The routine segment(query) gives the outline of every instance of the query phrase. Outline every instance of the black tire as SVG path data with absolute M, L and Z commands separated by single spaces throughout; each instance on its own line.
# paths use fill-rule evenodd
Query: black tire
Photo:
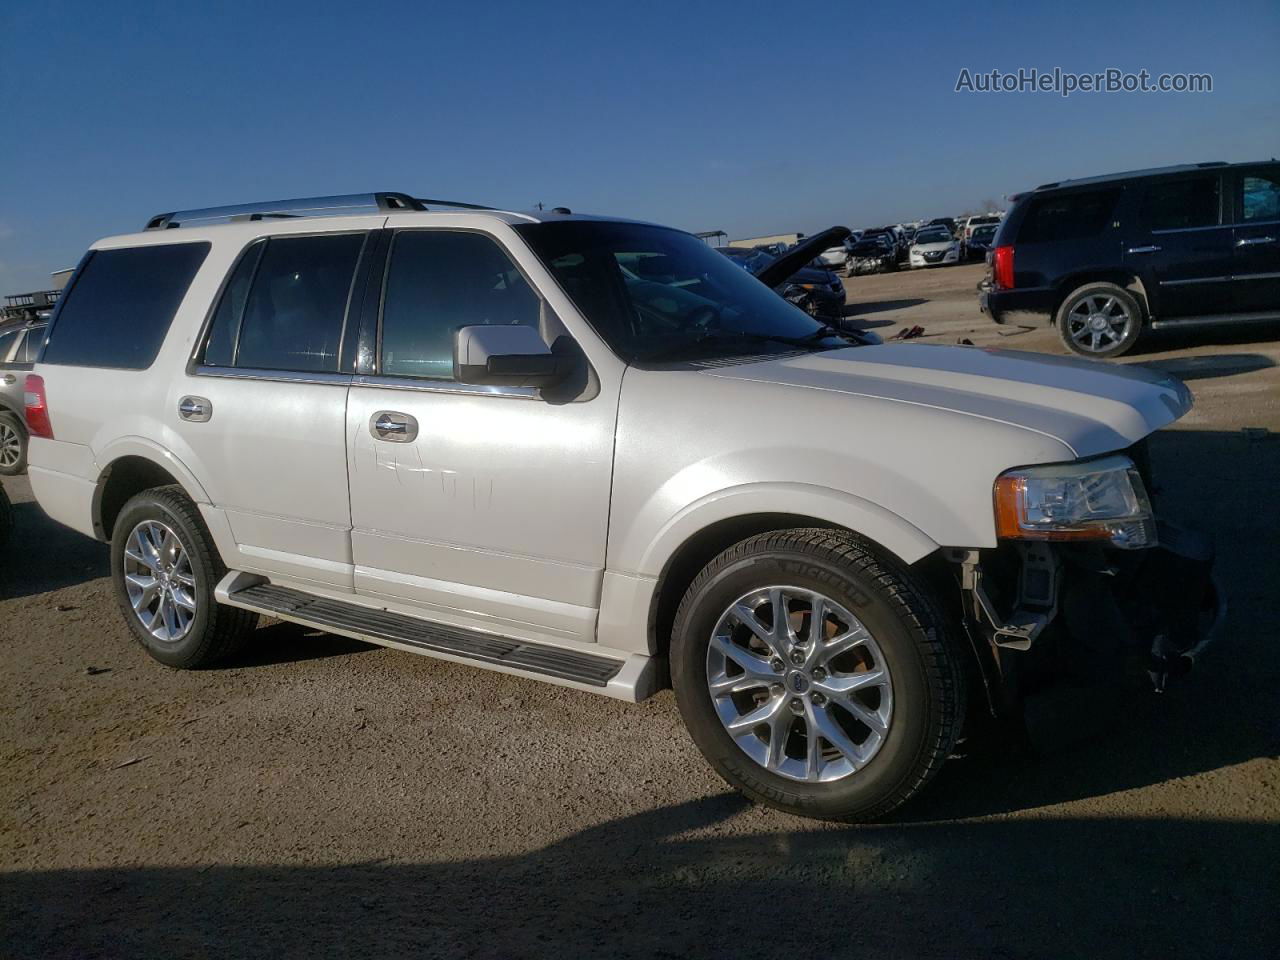
M 1133 348 L 1141 336 L 1146 322 L 1145 314 L 1137 298 L 1129 291 L 1115 284 L 1104 282 L 1093 282 L 1075 289 L 1063 301 L 1055 314 L 1055 326 L 1064 345 L 1073 353 L 1093 359 L 1106 359 L 1123 355 Z M 1122 309 L 1128 319 L 1122 336 L 1109 342 L 1100 342 L 1097 350 L 1079 342 L 1072 334 L 1072 313 L 1092 298 L 1105 300 L 1109 298 L 1113 299 L 1117 309 Z
M 180 487 L 174 485 L 145 490 L 128 500 L 118 515 L 113 531 L 111 554 L 112 579 L 122 614 L 134 636 L 153 658 L 173 668 L 194 669 L 213 665 L 244 647 L 258 621 L 258 614 L 214 602 L 214 589 L 226 570 L 197 508 Z M 166 642 L 158 639 L 145 628 L 134 611 L 124 581 L 126 544 L 135 527 L 147 519 L 162 522 L 175 533 L 189 560 L 194 583 L 195 613 L 187 633 L 176 641 Z
M 723 552 L 698 575 L 681 602 L 674 623 L 670 655 L 673 686 L 684 721 L 696 745 L 721 776 L 750 799 L 801 816 L 849 822 L 879 819 L 912 797 L 934 776 L 958 739 L 964 713 L 965 683 L 938 603 L 905 567 L 881 555 L 870 543 L 848 532 L 826 529 L 793 529 L 755 536 Z M 820 592 L 849 609 L 875 638 L 893 677 L 893 718 L 882 744 L 865 766 L 848 776 L 825 784 L 790 779 L 766 769 L 740 749 L 721 722 L 707 687 L 707 650 L 720 615 L 740 596 L 767 585 L 786 585 Z
M 13 476 L 24 474 L 27 469 L 27 452 L 29 435 L 24 423 L 20 417 L 9 411 L 0 412 L 0 444 L 10 437 L 15 437 L 19 445 L 17 459 L 4 462 L 3 454 L 0 452 L 0 475 Z

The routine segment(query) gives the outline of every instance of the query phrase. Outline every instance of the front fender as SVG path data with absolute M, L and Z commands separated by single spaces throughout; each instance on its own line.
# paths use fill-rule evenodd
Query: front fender
M 688 504 L 663 525 L 644 551 L 635 572 L 645 576 L 659 576 L 667 562 L 683 544 L 700 531 L 715 523 L 738 517 L 763 514 L 787 514 L 811 518 L 844 527 L 874 541 L 906 564 L 913 563 L 938 549 L 939 544 L 905 519 L 873 502 L 842 491 L 816 485 L 793 482 L 760 482 L 739 485 L 710 493 Z

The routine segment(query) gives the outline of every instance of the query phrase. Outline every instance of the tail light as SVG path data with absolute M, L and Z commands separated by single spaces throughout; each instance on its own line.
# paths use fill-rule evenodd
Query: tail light
M 28 431 L 31 436 L 53 439 L 53 433 L 50 422 L 45 385 L 42 377 L 34 374 L 28 374 L 25 381 L 24 392 L 25 415 Z
M 993 278 L 996 289 L 1008 290 L 1014 288 L 1014 248 L 1011 244 L 995 247 L 993 254 Z

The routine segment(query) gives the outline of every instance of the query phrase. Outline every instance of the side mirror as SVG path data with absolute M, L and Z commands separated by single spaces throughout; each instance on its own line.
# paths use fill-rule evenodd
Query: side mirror
M 567 358 L 553 354 L 536 329 L 525 325 L 474 325 L 459 327 L 454 334 L 453 365 L 454 380 L 468 384 L 537 387 L 547 387 L 559 382 L 568 372 L 572 362 Z

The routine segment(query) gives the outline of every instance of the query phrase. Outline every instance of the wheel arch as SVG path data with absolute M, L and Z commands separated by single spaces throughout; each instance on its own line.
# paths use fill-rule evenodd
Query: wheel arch
M 1152 306 L 1146 287 L 1140 276 L 1129 269 L 1111 267 L 1082 270 L 1066 275 L 1056 284 L 1057 290 L 1051 314 L 1055 320 L 1064 302 L 1077 290 L 1092 283 L 1111 283 L 1126 290 L 1135 297 L 1143 314 L 1142 320 L 1145 324 L 1151 318 Z
M 105 463 L 100 472 L 93 496 L 91 511 L 94 532 L 100 540 L 109 541 L 120 510 L 128 499 L 144 490 L 159 486 L 178 485 L 194 503 L 208 503 L 208 498 L 203 488 L 188 468 L 169 451 L 147 439 L 134 437 L 112 443 L 100 459 Z
M 649 553 L 650 561 L 659 551 L 663 559 L 656 565 L 657 577 L 649 606 L 648 629 L 651 651 L 665 655 L 677 606 L 698 572 L 719 553 L 746 538 L 775 530 L 814 527 L 842 530 L 859 535 L 887 557 L 909 566 L 935 553 L 940 546 L 912 524 L 869 501 L 821 488 L 811 488 L 807 496 L 793 494 L 784 498 L 769 497 L 773 508 L 762 506 L 752 509 L 762 491 L 713 498 L 700 507 L 692 507 L 670 524 Z M 782 509 L 777 499 L 782 499 L 788 509 Z

